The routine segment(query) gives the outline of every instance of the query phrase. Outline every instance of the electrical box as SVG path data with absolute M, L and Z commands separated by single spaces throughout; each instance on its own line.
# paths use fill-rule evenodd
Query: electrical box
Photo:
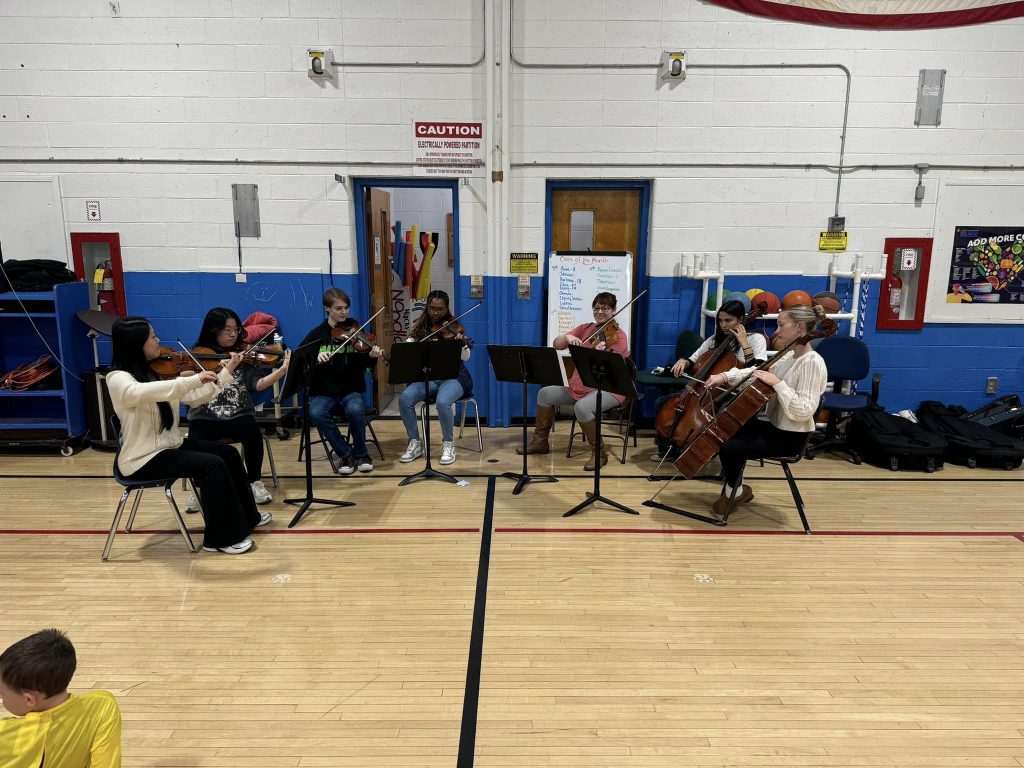
M 252 237 L 259 238 L 261 234 L 258 193 L 258 186 L 254 184 L 232 184 L 232 197 L 236 236 L 241 237 Z
M 883 330 L 894 330 L 919 329 L 923 327 L 924 310 L 926 299 L 932 242 L 931 238 L 886 238 L 885 243 L 885 255 L 884 278 L 880 293 L 876 328 Z
M 930 70 L 926 69 L 919 72 L 919 79 L 915 117 L 915 126 L 936 126 L 940 125 L 946 70 Z

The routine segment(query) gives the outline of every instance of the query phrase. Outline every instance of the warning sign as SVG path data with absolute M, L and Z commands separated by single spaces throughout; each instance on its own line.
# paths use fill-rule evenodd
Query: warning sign
M 485 158 L 483 147 L 484 131 L 483 122 L 427 121 L 414 121 L 413 126 L 413 158 L 416 176 L 471 176 L 483 167 Z
M 848 231 L 820 231 L 818 249 L 821 252 L 846 252 L 848 244 Z
M 513 274 L 537 274 L 539 271 L 539 253 L 533 252 L 514 252 L 510 254 L 510 272 Z

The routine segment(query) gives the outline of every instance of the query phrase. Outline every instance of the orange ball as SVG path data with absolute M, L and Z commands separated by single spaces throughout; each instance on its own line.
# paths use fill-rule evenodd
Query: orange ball
M 762 302 L 767 304 L 766 313 L 771 314 L 777 313 L 780 308 L 780 303 L 779 299 L 774 293 L 762 291 L 753 296 L 751 299 L 752 306 L 756 307 Z
M 812 307 L 812 298 L 806 291 L 800 290 L 793 290 L 786 294 L 783 298 L 781 306 L 784 309 L 796 306 L 803 306 Z

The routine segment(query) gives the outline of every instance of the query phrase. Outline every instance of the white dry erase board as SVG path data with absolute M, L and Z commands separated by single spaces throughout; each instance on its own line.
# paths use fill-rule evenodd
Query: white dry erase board
M 617 299 L 617 310 L 621 308 L 632 299 L 633 267 L 633 255 L 628 252 L 562 252 L 552 251 L 548 258 L 547 343 L 549 347 L 555 338 L 584 323 L 593 322 L 592 302 L 595 294 L 606 291 L 613 293 Z M 618 315 L 615 319 L 627 335 L 632 352 L 631 307 Z

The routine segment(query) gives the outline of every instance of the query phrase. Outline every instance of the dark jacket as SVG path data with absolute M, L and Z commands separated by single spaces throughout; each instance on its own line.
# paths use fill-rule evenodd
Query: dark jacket
M 366 352 L 345 351 L 336 353 L 327 363 L 318 363 L 313 368 L 308 387 L 308 391 L 311 396 L 327 396 L 339 398 L 354 392 L 362 393 L 366 391 L 364 372 L 372 370 L 378 361 Z M 321 342 L 321 351 L 332 352 L 341 346 L 331 337 L 331 327 L 326 319 L 322 323 L 311 330 L 302 341 L 300 346 L 317 340 Z

